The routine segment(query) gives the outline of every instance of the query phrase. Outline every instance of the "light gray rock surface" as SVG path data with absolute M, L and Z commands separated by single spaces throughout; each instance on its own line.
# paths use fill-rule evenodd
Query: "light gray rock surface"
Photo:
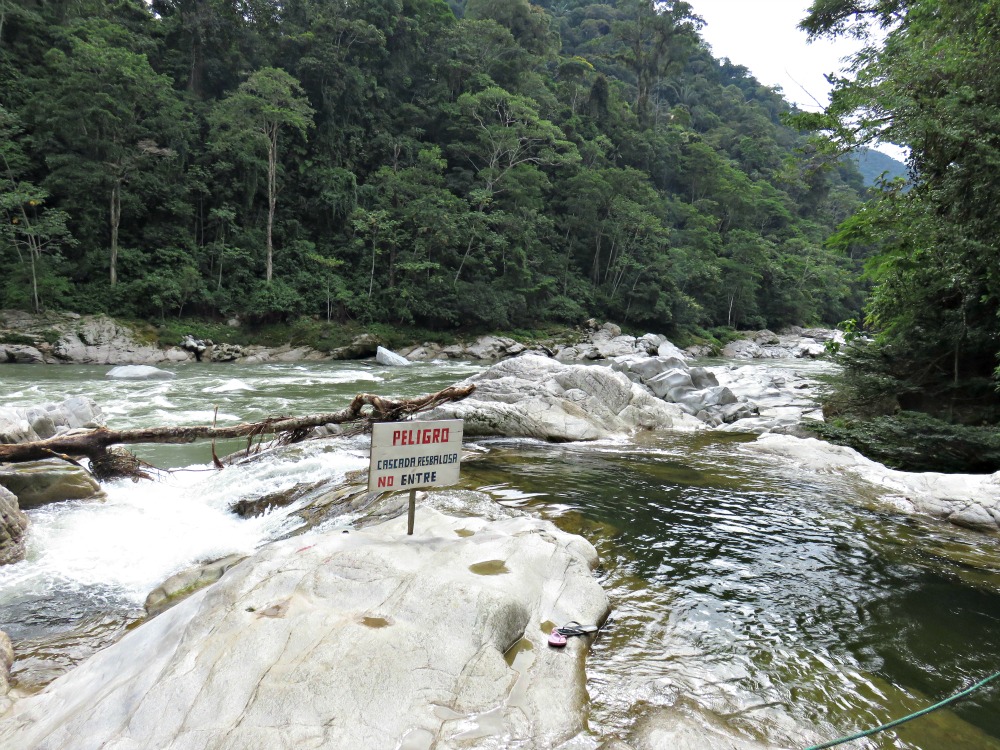
M 767 330 L 748 333 L 742 338 L 727 344 L 720 353 L 722 357 L 738 359 L 767 359 L 816 358 L 824 356 L 827 352 L 823 342 L 832 341 L 843 344 L 844 340 L 843 332 L 832 329 L 807 329 L 795 328 L 784 332 L 780 335 Z
M 768 434 L 742 446 L 744 450 L 778 456 L 796 468 L 827 474 L 852 475 L 873 487 L 875 494 L 901 511 L 927 515 L 975 530 L 1000 532 L 1000 472 L 987 475 L 920 473 L 893 470 L 867 458 L 851 448 L 833 445 L 817 439 L 803 439 L 782 435 Z
M 193 359 L 193 354 L 177 347 L 163 349 L 137 340 L 133 331 L 106 316 L 85 316 L 78 319 L 72 326 L 61 326 L 61 335 L 53 347 L 52 354 L 57 360 L 68 361 L 81 364 L 125 364 L 150 365 L 168 362 L 181 362 Z
M 586 639 L 573 638 L 565 649 L 550 649 L 545 642 L 554 622 L 601 622 L 609 610 L 605 594 L 592 575 L 597 553 L 585 540 L 560 531 L 551 523 L 521 516 L 497 521 L 447 516 L 424 507 L 418 509 L 416 534 L 405 536 L 405 517 L 352 533 L 310 534 L 275 543 L 228 571 L 221 580 L 143 625 L 36 694 L 18 701 L 0 724 L 0 749 L 147 750 L 152 747 L 179 750 L 276 750 L 311 747 L 376 750 L 404 748 L 553 748 L 584 730 Z M 503 656 L 517 643 L 519 654 L 510 665 Z
M 643 387 L 605 366 L 570 365 L 534 354 L 526 354 L 519 357 L 502 361 L 467 381 L 475 383 L 478 388 L 471 397 L 460 402 L 443 405 L 427 413 L 429 419 L 460 418 L 465 419 L 465 434 L 471 436 L 529 437 L 557 441 L 595 440 L 645 429 L 698 429 L 702 424 L 687 416 L 681 408 L 657 398 Z
M 691 367 L 683 359 L 673 356 L 642 357 L 633 355 L 616 358 L 611 365 L 613 369 L 623 373 L 631 380 L 648 389 L 655 396 L 679 407 L 688 414 L 713 427 L 757 415 L 757 406 L 745 397 L 741 399 L 730 389 L 720 384 L 713 373 L 702 367 Z
M 147 365 L 123 365 L 114 367 L 106 373 L 105 377 L 110 379 L 133 380 L 172 379 L 176 377 L 175 373 Z
M 397 367 L 411 365 L 410 361 L 401 355 L 379 346 L 377 349 L 375 358 L 378 363 L 387 366 Z
M 17 497 L 5 488 L 0 485 L 0 565 L 18 562 L 24 558 L 25 552 L 25 534 L 28 524 L 28 518 L 19 508 Z M 4 693 L 5 684 L 0 681 L 0 693 Z M 2 677 L 2 670 L 0 670 L 0 677 Z M 7 666 L 9 671 L 9 662 Z
M 106 425 L 103 412 L 94 400 L 87 397 L 78 396 L 66 399 L 59 403 L 49 403 L 34 407 L 0 407 L 0 443 L 19 443 L 41 440 L 79 428 L 90 429 Z
M 629 736 L 628 745 L 632 750 L 772 750 L 772 746 L 741 736 L 733 729 L 727 726 L 718 718 L 696 709 L 670 708 L 660 708 L 649 711 L 637 722 Z

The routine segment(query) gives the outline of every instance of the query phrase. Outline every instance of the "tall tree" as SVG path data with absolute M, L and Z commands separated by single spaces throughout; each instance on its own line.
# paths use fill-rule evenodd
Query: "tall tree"
M 123 195 L 134 172 L 151 168 L 154 161 L 175 156 L 174 146 L 186 138 L 186 119 L 182 105 L 174 93 L 167 78 L 154 72 L 145 54 L 136 53 L 119 44 L 123 36 L 121 28 L 101 19 L 82 22 L 68 38 L 64 48 L 54 48 L 45 55 L 48 80 L 45 96 L 33 97 L 28 108 L 34 124 L 38 149 L 52 154 L 48 159 L 50 170 L 48 181 L 51 192 L 78 204 L 95 198 L 78 192 L 90 188 L 104 195 L 108 229 L 110 285 L 118 282 L 119 233 L 122 219 Z
M 266 151 L 267 164 L 266 282 L 270 283 L 273 276 L 273 230 L 278 191 L 278 174 L 280 166 L 279 141 L 283 131 L 290 130 L 304 137 L 312 122 L 313 109 L 309 105 L 298 81 L 284 70 L 273 68 L 263 68 L 253 73 L 232 95 L 220 101 L 211 113 L 215 146 L 222 150 L 233 150 L 253 153 L 260 150 Z

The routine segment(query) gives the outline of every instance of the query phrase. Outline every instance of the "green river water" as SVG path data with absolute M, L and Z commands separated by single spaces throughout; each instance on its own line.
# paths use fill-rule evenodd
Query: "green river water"
M 798 747 L 885 722 L 936 701 L 1000 669 L 1000 539 L 893 512 L 869 489 L 840 476 L 808 474 L 740 448 L 752 436 L 705 432 L 646 435 L 627 440 L 555 445 L 523 440 L 478 441 L 485 454 L 463 466 L 463 486 L 487 492 L 501 503 L 539 514 L 593 542 L 602 557 L 599 575 L 614 608 L 587 661 L 593 741 L 626 736 L 639 717 L 663 707 L 721 723 L 732 731 L 777 747 Z M 37 687 L 119 634 L 141 614 L 142 599 L 160 580 L 198 560 L 255 548 L 295 527 L 290 515 L 243 521 L 227 512 L 232 501 L 365 466 L 365 447 L 356 440 L 331 443 L 294 460 L 271 459 L 252 469 L 207 472 L 204 446 L 146 448 L 141 455 L 161 466 L 200 468 L 150 484 L 115 483 L 104 503 L 63 504 L 33 511 L 29 560 L 0 571 L 0 626 L 14 637 L 20 660 L 14 671 L 26 691 Z M 30 405 L 81 393 L 98 400 L 113 427 L 210 422 L 218 405 L 220 422 L 338 410 L 359 390 L 402 396 L 434 391 L 480 369 L 476 366 L 422 364 L 396 370 L 363 363 L 307 365 L 186 366 L 170 381 L 117 382 L 104 379 L 105 367 L 0 367 L 0 405 Z M 953 707 L 849 747 L 1000 750 L 1000 688 L 991 687 Z

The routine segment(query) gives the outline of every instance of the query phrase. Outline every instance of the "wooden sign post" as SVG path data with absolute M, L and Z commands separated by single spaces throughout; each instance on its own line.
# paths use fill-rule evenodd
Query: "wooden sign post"
M 460 420 L 442 420 L 387 423 L 373 424 L 368 491 L 375 492 L 409 490 L 408 536 L 413 533 L 417 487 L 447 486 L 457 483 L 459 477 L 464 422 Z

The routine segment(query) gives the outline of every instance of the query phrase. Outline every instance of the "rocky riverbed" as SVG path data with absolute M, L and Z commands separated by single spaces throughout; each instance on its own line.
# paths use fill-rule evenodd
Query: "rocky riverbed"
M 209 546 L 208 565 L 173 565 L 137 586 L 153 618 L 30 698 L 15 690 L 15 708 L 0 723 L 0 747 L 86 747 L 78 739 L 94 737 L 93 746 L 172 746 L 217 747 L 294 742 L 339 747 L 510 747 L 594 750 L 599 745 L 583 729 L 589 706 L 601 701 L 604 722 L 619 699 L 587 684 L 583 666 L 590 642 L 578 638 L 560 653 L 543 642 L 550 625 L 570 619 L 602 622 L 609 602 L 591 572 L 599 561 L 581 533 L 604 547 L 601 581 L 614 595 L 619 619 L 604 644 L 629 659 L 634 639 L 650 644 L 639 673 L 684 664 L 679 684 L 705 668 L 701 646 L 665 646 L 658 627 L 642 634 L 652 612 L 676 610 L 679 629 L 697 627 L 706 590 L 736 591 L 737 623 L 781 605 L 766 592 L 790 592 L 798 579 L 837 586 L 840 543 L 817 549 L 814 531 L 850 512 L 835 493 L 816 501 L 804 519 L 800 497 L 815 481 L 871 487 L 869 499 L 895 511 L 929 512 L 933 498 L 965 503 L 934 515 L 970 528 L 983 518 L 971 504 L 976 496 L 996 498 L 990 481 L 878 474 L 846 451 L 832 457 L 824 443 L 792 437 L 801 420 L 815 417 L 815 362 L 794 367 L 774 358 L 757 364 L 693 362 L 656 336 L 617 342 L 610 360 L 578 362 L 524 351 L 486 368 L 451 364 L 236 365 L 221 387 L 215 368 L 177 367 L 171 380 L 105 380 L 103 367 L 79 368 L 108 407 L 108 418 L 133 426 L 205 409 L 204 398 L 220 399 L 233 420 L 247 408 L 284 409 L 280 396 L 299 393 L 298 413 L 360 389 L 436 389 L 443 372 L 468 374 L 478 388 L 466 419 L 470 434 L 505 438 L 473 449 L 484 460 L 468 462 L 468 486 L 485 492 L 430 493 L 420 499 L 416 537 L 405 539 L 400 503 L 371 505 L 364 491 L 346 495 L 337 487 L 346 467 L 362 468 L 364 445 L 295 445 L 247 467 L 232 467 L 189 490 L 164 484 L 109 487 L 107 497 L 75 502 L 80 514 L 106 505 L 111 523 L 87 523 L 86 538 L 107 527 L 124 530 L 106 545 L 115 548 L 137 536 L 136 552 L 64 592 L 66 570 L 88 572 L 77 555 L 55 580 L 56 598 L 89 600 L 95 588 L 160 554 L 158 539 L 181 548 L 196 527 L 175 531 L 174 516 L 187 514 L 215 538 L 231 527 L 273 526 L 277 542 Z M 762 696 L 790 665 L 753 677 L 750 692 L 715 690 L 736 679 L 732 659 L 723 654 L 718 673 L 666 693 L 705 694 L 708 705 L 671 704 L 650 685 L 620 698 L 632 718 L 606 747 L 662 750 L 678 746 L 759 748 L 808 745 L 820 737 L 784 715 L 744 736 L 723 715 L 751 715 Z M 726 496 L 733 479 L 713 480 L 698 456 L 712 444 L 729 445 L 750 474 L 779 465 L 794 501 L 761 511 L 761 487 L 750 480 L 746 509 L 734 504 L 691 514 L 693 525 L 673 540 L 647 528 L 637 532 L 634 560 L 605 555 L 642 498 L 651 500 L 650 523 L 685 524 L 684 504 L 663 494 L 683 477 L 700 501 Z M 744 559 L 718 560 L 719 570 L 693 581 L 696 603 L 678 604 L 670 587 L 633 606 L 624 590 L 649 586 L 637 573 L 663 545 L 672 550 L 650 568 L 677 586 L 683 546 L 706 525 L 719 528 L 704 549 L 764 545 L 764 566 L 750 569 Z M 557 521 L 570 501 L 585 507 L 608 502 L 607 516 L 588 525 L 568 519 L 569 534 L 513 508 L 529 501 L 506 484 L 529 480 L 543 465 L 541 480 Z M 65 402 L 27 406 L 32 388 L 23 388 L 8 432 L 24 437 L 73 428 Z M 567 450 L 501 474 L 483 464 L 514 436 L 536 451 Z M 623 496 L 597 497 L 636 472 L 609 475 L 613 460 L 650 475 Z M 162 512 L 146 537 L 121 524 L 122 503 L 134 503 L 137 518 Z M 46 537 L 57 537 L 68 521 L 49 522 L 43 506 L 28 510 Z M 22 580 L 49 563 L 36 547 L 27 560 L 10 567 Z M 666 453 L 662 436 L 689 436 L 690 453 Z M 224 527 L 191 504 L 205 498 L 219 505 Z M 282 494 L 294 504 L 253 506 L 253 500 Z M 239 501 L 258 509 L 240 520 L 227 511 Z M 399 685 L 398 700 L 381 700 L 380 685 Z M 808 530 L 775 553 L 775 539 Z M 19 599 L 33 605 L 48 584 Z

